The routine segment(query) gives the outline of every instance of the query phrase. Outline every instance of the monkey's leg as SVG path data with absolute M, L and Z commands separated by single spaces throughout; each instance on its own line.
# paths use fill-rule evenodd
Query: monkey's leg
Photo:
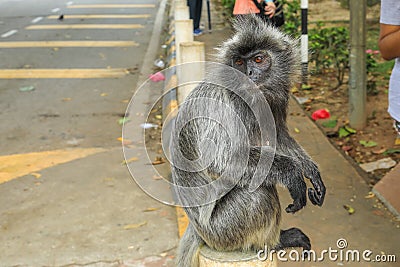
M 199 263 L 198 258 L 199 249 L 201 244 L 204 243 L 200 237 L 196 232 L 191 223 L 190 222 L 185 232 L 180 241 L 178 249 L 177 258 L 177 267 L 198 267 Z
M 281 230 L 280 237 L 280 244 L 275 248 L 278 250 L 286 248 L 301 247 L 305 250 L 309 250 L 311 249 L 311 245 L 310 240 L 300 229 L 296 228 L 291 228 L 287 230 Z

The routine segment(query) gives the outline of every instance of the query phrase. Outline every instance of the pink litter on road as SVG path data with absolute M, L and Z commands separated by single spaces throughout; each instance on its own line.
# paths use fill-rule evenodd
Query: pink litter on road
M 150 80 L 154 81 L 152 82 L 157 82 L 165 80 L 165 76 L 160 72 L 158 72 L 149 76 Z

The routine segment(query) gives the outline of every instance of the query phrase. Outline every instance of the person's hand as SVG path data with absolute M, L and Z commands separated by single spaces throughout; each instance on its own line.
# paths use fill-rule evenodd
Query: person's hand
M 276 11 L 276 4 L 275 6 L 274 2 L 267 2 L 265 8 L 265 14 L 269 16 L 269 18 L 272 18 L 274 15 Z

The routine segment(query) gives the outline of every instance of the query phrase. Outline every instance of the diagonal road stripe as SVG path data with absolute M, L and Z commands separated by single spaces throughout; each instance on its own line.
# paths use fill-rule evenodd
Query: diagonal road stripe
M 88 8 L 92 9 L 97 8 L 155 8 L 155 5 L 153 4 L 78 4 L 76 5 L 70 5 L 66 8 Z
M 120 47 L 139 46 L 139 44 L 133 41 L 18 41 L 16 42 L 0 42 L 0 48 L 14 48 L 47 47 Z
M 106 15 L 100 14 L 90 14 L 86 15 L 64 15 L 63 20 L 70 19 L 125 19 L 144 18 L 149 18 L 151 14 L 125 14 L 127 15 L 121 14 L 110 14 Z M 46 18 L 48 19 L 57 19 L 60 17 L 57 15 L 51 15 Z
M 48 168 L 53 166 L 71 161 L 77 159 L 86 157 L 95 154 L 106 151 L 106 149 L 100 148 L 75 148 L 77 149 L 60 150 L 46 151 L 40 152 L 36 152 L 24 154 L 17 154 L 2 156 L 0 156 L 0 184 L 22 176 Z
M 0 69 L 0 79 L 40 79 L 67 78 L 78 78 L 82 79 L 99 78 L 117 78 L 122 77 L 130 73 L 127 69 L 118 68 L 120 69 Z
M 43 30 L 62 29 L 135 29 L 144 28 L 144 26 L 139 24 L 63 24 L 61 25 L 31 25 L 26 27 L 25 29 L 30 30 Z

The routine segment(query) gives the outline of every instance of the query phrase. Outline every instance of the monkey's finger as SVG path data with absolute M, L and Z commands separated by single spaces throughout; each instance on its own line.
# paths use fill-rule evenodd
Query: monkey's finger
M 298 211 L 303 208 L 306 204 L 306 199 L 305 201 L 301 201 L 301 202 L 296 201 L 293 203 L 288 205 L 285 210 L 288 213 L 294 213 Z
M 324 196 L 319 195 L 314 189 L 310 188 L 308 190 L 308 196 L 313 205 L 323 206 L 322 205 L 324 200 Z
M 319 205 L 317 197 L 315 195 L 315 190 L 314 190 L 311 188 L 309 188 L 308 191 L 308 195 L 309 199 L 313 205 Z
M 321 206 L 323 204 L 325 195 L 326 193 L 326 188 L 321 178 L 319 176 L 319 179 L 311 179 L 311 182 L 315 190 L 315 196 L 318 197 Z

